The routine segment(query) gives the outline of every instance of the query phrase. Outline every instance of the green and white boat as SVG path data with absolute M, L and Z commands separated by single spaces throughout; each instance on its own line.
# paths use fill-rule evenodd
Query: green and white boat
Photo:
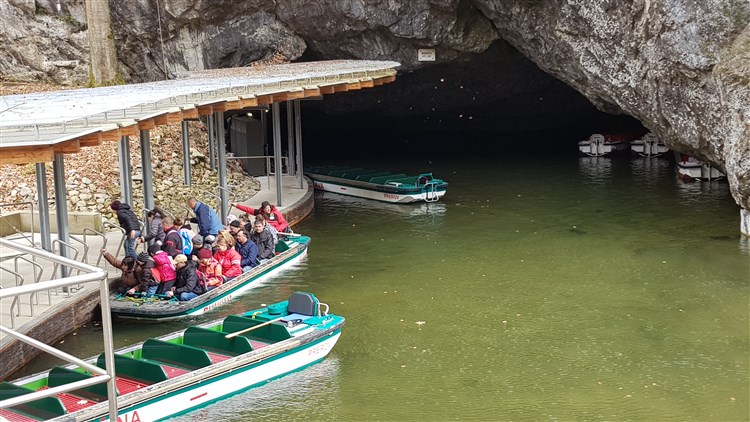
M 134 319 L 156 321 L 172 320 L 189 316 L 200 315 L 228 303 L 233 299 L 243 294 L 263 281 L 299 263 L 306 255 L 307 249 L 311 240 L 308 236 L 294 235 L 288 235 L 286 239 L 280 239 L 276 247 L 276 256 L 267 261 L 262 263 L 232 280 L 189 301 L 167 300 L 158 296 L 140 297 L 134 297 L 119 295 L 112 295 L 110 299 L 111 314 L 122 319 Z
M 421 201 L 432 202 L 439 200 L 446 192 L 448 183 L 440 179 L 434 178 L 432 173 L 421 173 L 415 176 L 355 168 L 345 167 L 326 166 L 309 168 L 305 171 L 305 175 L 311 179 L 315 189 L 347 195 L 393 203 L 409 203 Z
M 156 421 L 192 411 L 321 361 L 332 349 L 340 336 L 345 319 L 328 313 L 328 305 L 319 302 L 312 293 L 295 292 L 288 300 L 239 315 L 231 315 L 225 318 L 148 340 L 142 343 L 115 351 L 115 385 L 117 392 L 118 421 Z M 109 421 L 109 408 L 106 384 L 95 384 L 53 396 L 0 408 L 0 421 L 29 422 L 44 420 L 63 421 Z M 13 381 L 0 383 L 0 400 L 19 399 L 26 394 L 92 378 L 92 373 L 73 364 Z M 86 361 L 101 368 L 106 368 L 104 354 Z

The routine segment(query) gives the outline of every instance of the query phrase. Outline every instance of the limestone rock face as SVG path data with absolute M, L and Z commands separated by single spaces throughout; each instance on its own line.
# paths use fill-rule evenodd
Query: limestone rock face
M 529 67 L 512 58 L 520 52 L 544 71 L 578 91 L 604 112 L 631 114 L 668 143 L 669 147 L 704 158 L 726 170 L 733 196 L 740 205 L 750 210 L 750 3 L 746 0 L 567 0 L 319 0 L 251 0 L 238 2 L 225 0 L 136 0 L 111 3 L 113 29 L 123 76 L 131 82 L 155 80 L 178 75 L 181 71 L 244 65 L 274 56 L 289 60 L 378 59 L 401 61 L 404 74 L 424 68 L 461 64 L 482 55 L 500 40 L 513 46 L 506 59 L 487 61 L 485 73 L 502 75 L 499 85 L 516 83 Z M 54 0 L 0 0 L 0 76 L 22 79 L 34 78 L 66 83 L 87 80 L 85 18 L 81 12 L 83 0 L 64 1 L 59 11 Z M 524 95 L 537 92 L 539 85 L 521 77 L 514 94 Z M 418 62 L 417 49 L 435 49 L 436 62 Z M 487 104 L 509 98 L 507 89 L 484 94 Z M 466 106 L 477 97 L 466 95 Z M 373 111 L 383 107 L 373 102 Z M 502 67 L 517 62 L 517 67 Z

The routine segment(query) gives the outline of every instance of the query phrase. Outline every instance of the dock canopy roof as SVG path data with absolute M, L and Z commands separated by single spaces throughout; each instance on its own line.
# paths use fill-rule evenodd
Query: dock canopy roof
M 118 140 L 123 136 L 136 136 L 140 130 L 152 129 L 157 126 L 230 110 L 235 110 L 377 86 L 395 81 L 398 63 L 389 61 L 355 61 L 340 60 L 332 61 L 255 66 L 191 72 L 177 79 L 146 83 L 7 96 L 0 97 L 0 164 L 21 164 L 53 161 L 55 153 L 76 153 L 81 147 L 98 145 L 105 140 Z

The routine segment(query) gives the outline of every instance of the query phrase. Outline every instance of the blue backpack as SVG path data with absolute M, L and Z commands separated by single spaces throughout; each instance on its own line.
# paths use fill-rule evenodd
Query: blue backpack
M 178 232 L 181 238 L 183 246 L 181 253 L 187 256 L 192 252 L 193 248 L 192 240 L 191 231 L 186 229 L 180 229 Z

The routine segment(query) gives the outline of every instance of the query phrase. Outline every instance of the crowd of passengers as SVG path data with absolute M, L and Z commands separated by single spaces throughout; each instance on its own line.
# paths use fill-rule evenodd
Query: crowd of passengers
M 158 208 L 148 211 L 146 233 L 141 233 L 139 220 L 128 204 L 115 200 L 110 206 L 117 214 L 119 223 L 125 233 L 125 256 L 121 261 L 102 248 L 101 253 L 110 264 L 122 270 L 121 281 L 116 292 L 121 295 L 160 295 L 165 298 L 176 298 L 182 301 L 187 301 L 231 281 L 238 276 L 274 256 L 279 237 L 291 231 L 284 217 L 278 209 L 265 200 L 258 209 L 238 204 L 231 205 L 246 213 L 238 217 L 231 215 L 227 216 L 228 226 L 223 226 L 216 212 L 205 204 L 192 197 L 186 202 L 196 216 L 179 221 Z M 148 245 L 145 252 L 136 253 L 138 244 Z M 192 223 L 197 224 L 198 233 L 194 233 Z

